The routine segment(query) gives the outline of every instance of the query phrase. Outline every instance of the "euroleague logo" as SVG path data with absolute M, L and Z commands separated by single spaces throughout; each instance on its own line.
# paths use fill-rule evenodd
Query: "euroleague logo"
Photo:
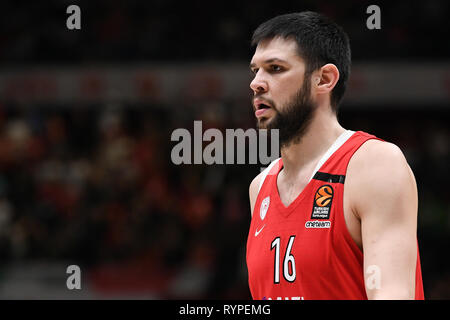
M 320 207 L 324 207 L 331 203 L 333 196 L 333 190 L 331 186 L 327 185 L 320 187 L 317 191 L 315 195 L 315 205 Z
M 313 208 L 312 212 L 311 219 L 329 219 L 332 202 L 334 194 L 333 186 L 329 185 L 324 185 L 319 187 L 314 196 Z

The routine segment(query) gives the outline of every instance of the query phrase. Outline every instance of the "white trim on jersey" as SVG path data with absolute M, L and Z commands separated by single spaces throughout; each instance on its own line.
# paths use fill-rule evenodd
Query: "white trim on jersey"
M 267 168 L 263 170 L 263 171 L 259 185 L 258 192 L 257 196 L 258 195 L 261 188 L 265 179 L 272 168 L 280 159 L 281 158 L 277 158 L 277 159 L 271 162 Z
M 309 183 L 312 179 L 316 173 L 321 167 L 329 158 L 332 154 L 344 144 L 355 132 L 351 130 L 347 130 L 341 134 L 330 147 L 327 151 L 322 157 L 319 161 L 314 170 L 308 182 Z
M 332 154 L 344 144 L 355 132 L 351 130 L 347 130 L 341 134 L 330 147 L 321 158 L 315 168 L 308 182 L 309 183 L 320 168 L 329 158 Z M 268 174 L 272 168 L 280 159 L 280 157 L 271 163 L 263 172 L 259 185 L 257 196 L 258 196 L 260 190 Z

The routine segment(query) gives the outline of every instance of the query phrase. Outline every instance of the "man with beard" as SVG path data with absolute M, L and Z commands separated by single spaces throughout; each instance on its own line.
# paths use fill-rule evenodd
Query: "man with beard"
M 249 190 L 252 218 L 247 244 L 247 261 L 250 291 L 254 299 L 424 299 L 417 239 L 417 190 L 414 176 L 404 156 L 398 147 L 365 132 L 346 130 L 338 123 L 337 112 L 339 103 L 345 91 L 350 69 L 351 57 L 348 37 L 340 27 L 322 15 L 312 12 L 303 12 L 278 16 L 260 25 L 253 34 L 252 42 L 256 49 L 250 65 L 254 78 L 250 85 L 254 93 L 253 104 L 258 128 L 279 129 L 281 156 L 251 182 Z

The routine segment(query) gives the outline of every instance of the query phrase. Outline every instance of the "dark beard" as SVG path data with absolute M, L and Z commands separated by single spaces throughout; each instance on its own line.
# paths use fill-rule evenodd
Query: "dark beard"
M 310 81 L 307 80 L 299 90 L 295 93 L 293 97 L 282 109 L 284 111 L 280 111 L 273 105 L 276 115 L 268 122 L 261 123 L 259 120 L 257 124 L 259 129 L 270 129 L 279 129 L 279 142 L 280 148 L 286 147 L 293 143 L 299 143 L 306 132 L 313 118 L 316 107 L 310 97 Z M 305 79 L 309 79 L 306 76 Z

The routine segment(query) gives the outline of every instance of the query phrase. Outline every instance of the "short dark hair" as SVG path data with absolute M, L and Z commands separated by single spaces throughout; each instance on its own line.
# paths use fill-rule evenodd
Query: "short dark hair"
M 305 76 L 310 76 L 313 71 L 318 69 L 327 63 L 331 63 L 335 64 L 340 74 L 339 80 L 331 93 L 330 102 L 333 111 L 337 113 L 338 106 L 344 94 L 349 76 L 351 63 L 351 53 L 349 39 L 347 35 L 341 27 L 326 17 L 318 13 L 309 11 L 286 14 L 277 16 L 259 25 L 253 34 L 251 43 L 254 47 L 261 41 L 278 37 L 295 40 L 298 48 L 299 56 L 305 60 L 306 67 Z

